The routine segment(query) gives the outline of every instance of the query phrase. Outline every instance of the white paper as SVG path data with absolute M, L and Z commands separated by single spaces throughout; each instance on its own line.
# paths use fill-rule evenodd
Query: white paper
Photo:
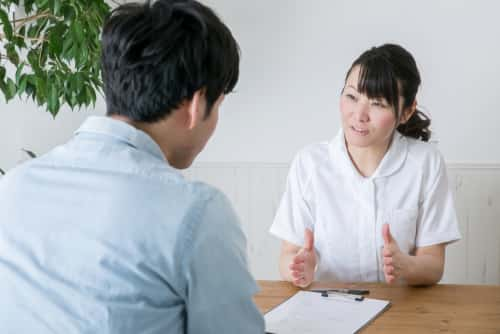
M 266 331 L 278 334 L 326 334 L 335 333 L 339 334 L 348 333 L 355 333 L 373 319 L 389 305 L 389 301 L 366 298 L 362 301 L 355 301 L 353 296 L 348 296 L 337 294 L 331 294 L 327 297 L 323 297 L 320 293 L 304 291 L 299 292 L 269 312 L 265 315 L 266 327 Z

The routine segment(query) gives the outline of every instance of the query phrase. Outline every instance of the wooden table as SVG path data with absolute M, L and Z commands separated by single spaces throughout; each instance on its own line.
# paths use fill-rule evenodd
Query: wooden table
M 365 328 L 361 333 L 401 333 L 405 334 L 416 333 L 493 333 L 500 334 L 500 286 L 456 285 L 446 285 L 442 284 L 428 287 L 389 286 L 381 283 L 357 284 L 347 284 L 315 282 L 310 288 L 328 288 L 347 287 L 366 288 L 370 290 L 369 298 L 375 298 L 389 300 L 393 303 L 389 309 Z M 255 301 L 261 312 L 265 313 L 285 300 L 300 290 L 289 283 L 281 281 L 258 281 L 261 291 L 255 297 Z

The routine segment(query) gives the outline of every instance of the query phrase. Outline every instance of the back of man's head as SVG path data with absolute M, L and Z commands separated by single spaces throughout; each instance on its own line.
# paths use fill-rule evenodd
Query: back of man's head
M 104 25 L 102 36 L 102 51 L 101 62 L 108 115 L 120 115 L 137 122 L 153 123 L 165 118 L 185 100 L 190 100 L 196 91 L 203 89 L 207 102 L 206 117 L 219 96 L 231 92 L 238 81 L 239 71 L 239 48 L 230 31 L 211 9 L 193 0 L 159 0 L 148 1 L 144 4 L 132 3 L 122 5 L 113 10 Z

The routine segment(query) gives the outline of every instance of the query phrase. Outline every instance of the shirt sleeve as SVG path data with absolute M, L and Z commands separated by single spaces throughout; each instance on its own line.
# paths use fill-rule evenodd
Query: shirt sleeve
M 253 301 L 253 295 L 259 290 L 248 269 L 246 250 L 246 239 L 232 206 L 224 195 L 218 192 L 215 196 L 208 200 L 203 210 L 200 210 L 200 223 L 193 228 L 192 235 L 188 249 L 190 249 L 184 266 L 187 282 L 186 308 L 187 312 L 187 334 L 264 333 L 264 321 L 262 316 Z
M 445 243 L 450 243 L 461 239 L 451 191 L 449 188 L 445 162 L 441 154 L 438 153 L 438 163 L 436 167 L 435 177 L 431 179 L 431 186 L 425 191 L 419 212 L 416 243 L 416 247 L 422 247 Z
M 313 219 L 310 208 L 305 199 L 304 194 L 309 181 L 308 180 L 309 175 L 303 165 L 300 154 L 298 154 L 291 165 L 287 179 L 286 187 L 272 225 L 270 229 L 270 233 L 282 239 L 299 246 L 303 244 L 304 240 L 304 230 L 307 228 L 313 230 Z

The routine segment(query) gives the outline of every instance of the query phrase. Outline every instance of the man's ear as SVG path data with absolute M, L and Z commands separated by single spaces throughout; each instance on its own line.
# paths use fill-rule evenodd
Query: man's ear
M 193 129 L 197 126 L 199 122 L 203 120 L 204 116 L 205 105 L 203 97 L 204 95 L 204 91 L 200 89 L 195 92 L 191 100 L 184 102 L 186 103 L 185 107 L 187 108 L 187 125 L 189 130 Z
M 416 111 L 417 102 L 416 99 L 415 99 L 411 106 L 403 110 L 403 113 L 400 120 L 400 124 L 405 124 L 412 116 Z

